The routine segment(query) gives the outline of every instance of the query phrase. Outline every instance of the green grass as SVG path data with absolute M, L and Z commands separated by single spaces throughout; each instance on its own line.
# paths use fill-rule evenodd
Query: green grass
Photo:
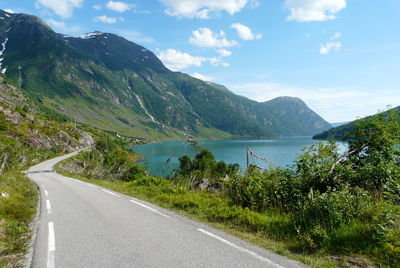
M 10 172 L 0 176 L 0 192 L 4 192 L 8 193 L 9 197 L 0 197 L 0 267 L 23 267 L 24 257 L 28 249 L 28 244 L 30 240 L 31 236 L 29 225 L 37 208 L 38 196 L 37 186 L 24 175 L 18 172 Z
M 182 186 L 172 185 L 169 181 L 162 179 L 149 177 L 130 182 L 99 180 L 88 179 L 80 175 L 67 172 L 62 169 L 62 163 L 55 167 L 60 172 L 67 176 L 74 177 L 81 180 L 96 184 L 103 187 L 111 189 L 117 192 L 142 199 L 153 203 L 176 212 L 197 221 L 208 223 L 214 227 L 234 235 L 247 241 L 306 264 L 312 267 L 351 267 L 351 264 L 358 263 L 367 267 L 373 267 L 370 260 L 362 256 L 342 254 L 337 255 L 327 251 L 319 251 L 309 252 L 302 249 L 298 240 L 294 239 L 293 226 L 291 226 L 290 215 L 272 211 L 261 213 L 255 212 L 248 209 L 236 206 L 232 204 L 229 198 L 222 193 L 210 193 L 205 191 L 187 190 L 187 188 Z

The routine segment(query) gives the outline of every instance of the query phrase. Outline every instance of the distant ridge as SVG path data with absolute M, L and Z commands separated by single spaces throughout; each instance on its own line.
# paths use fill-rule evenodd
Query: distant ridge
M 361 119 L 350 122 L 346 124 L 335 127 L 323 132 L 313 136 L 313 139 L 324 140 L 332 137 L 336 139 L 337 140 L 343 140 L 345 136 L 346 133 L 354 130 L 356 125 L 355 123 L 358 121 L 363 120 L 367 120 L 376 117 L 376 115 L 372 115 L 374 116 L 369 116 Z M 400 113 L 400 106 L 395 108 L 391 109 Z M 387 112 L 382 113 L 386 115 Z

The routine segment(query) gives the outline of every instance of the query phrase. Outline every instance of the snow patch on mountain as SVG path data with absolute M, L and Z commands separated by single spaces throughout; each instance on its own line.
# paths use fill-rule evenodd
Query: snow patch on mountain
M 64 35 L 65 38 L 75 38 L 86 39 L 90 39 L 100 35 L 102 35 L 105 33 L 101 32 L 96 32 L 98 31 L 94 32 L 78 35 Z

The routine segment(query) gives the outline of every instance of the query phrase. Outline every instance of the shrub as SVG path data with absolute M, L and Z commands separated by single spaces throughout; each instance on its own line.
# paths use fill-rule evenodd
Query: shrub
M 311 248 L 319 246 L 328 238 L 330 233 L 342 226 L 350 224 L 352 220 L 361 218 L 366 215 L 368 210 L 373 205 L 372 199 L 366 191 L 359 189 L 352 189 L 349 187 L 344 187 L 340 192 L 333 189 L 329 189 L 324 193 L 315 192 L 311 189 L 307 197 L 299 203 L 297 208 L 292 216 L 292 220 L 297 230 L 300 239 L 305 240 Z
M 231 198 L 236 204 L 256 210 L 261 211 L 265 210 L 269 208 L 275 209 L 290 210 L 296 205 L 299 197 L 300 197 L 299 184 L 299 180 L 295 177 L 293 172 L 289 170 L 280 168 L 273 168 L 262 173 L 257 170 L 255 170 L 248 172 L 246 177 L 242 177 L 236 176 L 231 179 L 228 184 L 228 191 Z
M 223 161 L 216 162 L 213 154 L 207 149 L 202 148 L 200 153 L 197 154 L 193 160 L 187 156 L 183 156 L 179 158 L 180 163 L 180 167 L 177 172 L 176 180 L 185 180 L 190 181 L 193 187 L 201 183 L 205 179 L 209 179 L 209 184 L 212 188 L 217 189 L 221 189 L 223 184 L 222 179 L 227 176 L 235 176 L 239 171 L 241 167 L 237 164 L 227 164 Z

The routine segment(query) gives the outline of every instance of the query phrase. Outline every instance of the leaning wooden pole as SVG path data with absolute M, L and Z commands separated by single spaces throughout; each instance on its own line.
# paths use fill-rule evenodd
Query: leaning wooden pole
M 249 147 L 247 147 L 246 152 L 246 171 L 248 169 L 249 165 Z

